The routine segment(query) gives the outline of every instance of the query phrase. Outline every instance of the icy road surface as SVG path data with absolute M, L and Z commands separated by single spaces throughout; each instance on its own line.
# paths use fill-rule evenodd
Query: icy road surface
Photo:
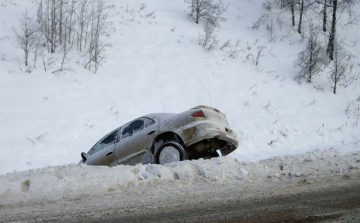
M 230 157 L 208 160 L 188 161 L 162 166 L 155 165 L 119 166 L 112 168 L 71 165 L 10 173 L 0 176 L 0 222 L 168 222 L 239 222 L 360 222 L 360 152 L 342 154 L 334 149 L 323 151 L 318 150 L 299 155 L 278 157 L 257 162 L 242 162 Z

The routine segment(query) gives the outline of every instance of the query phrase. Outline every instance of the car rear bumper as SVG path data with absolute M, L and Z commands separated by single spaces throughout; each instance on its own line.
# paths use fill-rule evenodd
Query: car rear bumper
M 237 134 L 232 130 L 217 123 L 212 122 L 204 120 L 205 121 L 199 121 L 190 125 L 186 126 L 183 128 L 184 138 L 184 142 L 186 146 L 189 146 L 203 140 L 210 139 L 219 139 L 227 142 L 231 144 L 235 147 L 235 150 L 238 146 L 239 142 Z

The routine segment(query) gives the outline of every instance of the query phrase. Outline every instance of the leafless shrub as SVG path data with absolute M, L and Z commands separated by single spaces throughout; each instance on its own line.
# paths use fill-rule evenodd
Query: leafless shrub
M 255 64 L 255 58 L 253 54 L 251 53 L 249 53 L 246 57 L 245 61 L 249 61 Z
M 257 47 L 257 52 L 255 57 L 254 54 L 250 53 L 246 56 L 246 60 L 244 61 L 249 61 L 255 65 L 256 66 L 258 66 L 260 64 L 261 58 L 262 58 L 266 55 L 263 54 L 263 50 L 266 49 L 266 46 L 262 45 Z
M 64 69 L 64 65 L 67 59 L 68 52 L 69 50 L 67 46 L 67 43 L 66 38 L 63 45 L 63 54 L 61 62 L 61 67 L 57 70 L 56 70 L 51 73 L 62 72 Z M 66 33 L 67 33 L 67 29 L 65 26 L 65 36 L 67 36 Z
M 263 15 L 252 25 L 251 29 L 254 30 L 256 30 L 260 28 L 260 26 L 264 24 L 266 21 L 268 17 L 268 15 Z
M 223 4 L 221 0 L 218 0 L 215 4 L 214 0 L 186 0 L 186 1 L 189 5 L 190 11 L 191 9 L 189 16 L 193 18 L 197 24 L 198 24 L 201 19 L 202 19 L 210 23 L 214 26 L 219 26 L 220 21 L 225 21 L 225 18 L 222 16 L 226 9 Z
M 274 145 L 275 147 L 275 143 L 278 143 L 280 138 L 281 137 L 276 138 L 278 139 L 272 140 L 268 143 L 268 145 L 273 147 Z
M 264 57 L 263 52 L 263 50 L 267 47 L 263 45 L 264 46 L 260 46 L 256 49 L 258 49 L 255 60 L 254 62 L 257 67 L 260 63 L 261 58 Z
M 139 12 L 144 11 L 142 10 L 146 9 L 147 5 L 148 4 L 142 3 L 140 7 Z
M 240 43 L 242 41 L 238 40 L 237 40 L 236 44 L 233 46 L 230 45 L 229 57 L 234 58 L 235 58 L 239 55 L 238 54 L 241 50 L 239 49 Z
M 39 142 L 43 142 L 41 141 L 45 139 L 45 138 L 49 133 L 50 132 L 46 132 L 44 133 L 43 133 L 36 137 L 36 140 Z
M 231 44 L 231 40 L 230 39 L 226 41 L 220 48 L 220 50 L 222 50 L 226 48 L 229 48 Z
M 353 125 L 356 127 L 358 127 L 360 123 L 360 96 L 355 100 L 354 100 L 348 104 L 344 112 L 345 112 L 345 114 L 349 119 L 353 119 Z
M 155 11 L 154 11 L 150 13 L 149 13 L 144 17 L 148 18 L 156 18 L 155 13 Z

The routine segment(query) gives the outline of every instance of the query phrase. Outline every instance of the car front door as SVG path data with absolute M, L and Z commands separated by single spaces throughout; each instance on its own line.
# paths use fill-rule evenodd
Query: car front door
M 91 165 L 102 165 L 113 166 L 117 164 L 117 161 L 114 150 L 118 140 L 118 135 L 119 129 L 116 129 L 107 135 L 103 138 L 96 144 L 93 147 L 90 151 L 89 150 L 87 161 L 86 159 L 86 164 Z
M 123 127 L 120 136 L 120 142 L 116 146 L 115 153 L 119 164 L 123 164 L 134 165 L 140 163 L 146 163 L 151 162 L 151 157 L 150 148 L 154 139 L 157 134 L 158 130 L 157 126 L 154 120 L 147 118 L 139 118 L 129 123 Z

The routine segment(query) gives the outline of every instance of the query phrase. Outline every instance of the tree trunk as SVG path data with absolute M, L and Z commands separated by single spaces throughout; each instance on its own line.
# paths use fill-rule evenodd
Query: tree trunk
M 298 33 L 300 33 L 301 35 L 302 31 L 302 21 L 303 17 L 304 5 L 304 0 L 301 0 L 300 13 L 299 23 L 298 28 Z
M 312 69 L 313 57 L 314 47 L 313 42 L 310 43 L 310 48 L 309 63 L 309 72 L 307 82 L 310 83 L 311 83 L 312 79 Z M 312 39 L 310 40 L 312 41 Z
M 49 43 L 50 37 L 50 24 L 51 18 L 50 20 L 51 15 L 50 2 L 50 0 L 48 0 L 47 2 L 46 23 L 47 21 L 46 27 L 47 25 L 47 29 L 46 34 L 47 32 L 46 40 L 47 44 L 48 52 L 51 52 L 51 43 Z
M 338 0 L 333 0 L 333 7 L 332 24 L 331 31 L 327 48 L 327 52 L 329 55 L 329 59 L 332 60 L 334 59 L 334 44 L 336 36 L 336 18 L 337 12 Z
M 292 25 L 295 27 L 296 26 L 295 21 L 295 9 L 294 0 L 291 0 L 291 4 L 292 18 Z
M 327 5 L 327 0 L 324 0 L 325 5 L 324 3 L 323 14 L 323 32 L 327 33 L 325 32 L 327 32 L 327 10 L 326 3 Z
M 196 21 L 195 21 L 197 25 L 199 23 L 200 11 L 198 7 L 196 10 Z
M 63 21 L 63 0 L 60 0 L 59 5 L 60 3 L 59 8 L 60 6 L 59 11 L 60 9 L 59 14 L 59 42 L 61 46 L 62 42 L 62 37 Z
M 55 53 L 55 41 L 56 35 L 55 37 L 56 31 L 56 7 L 55 0 L 52 0 L 51 13 L 51 53 Z

